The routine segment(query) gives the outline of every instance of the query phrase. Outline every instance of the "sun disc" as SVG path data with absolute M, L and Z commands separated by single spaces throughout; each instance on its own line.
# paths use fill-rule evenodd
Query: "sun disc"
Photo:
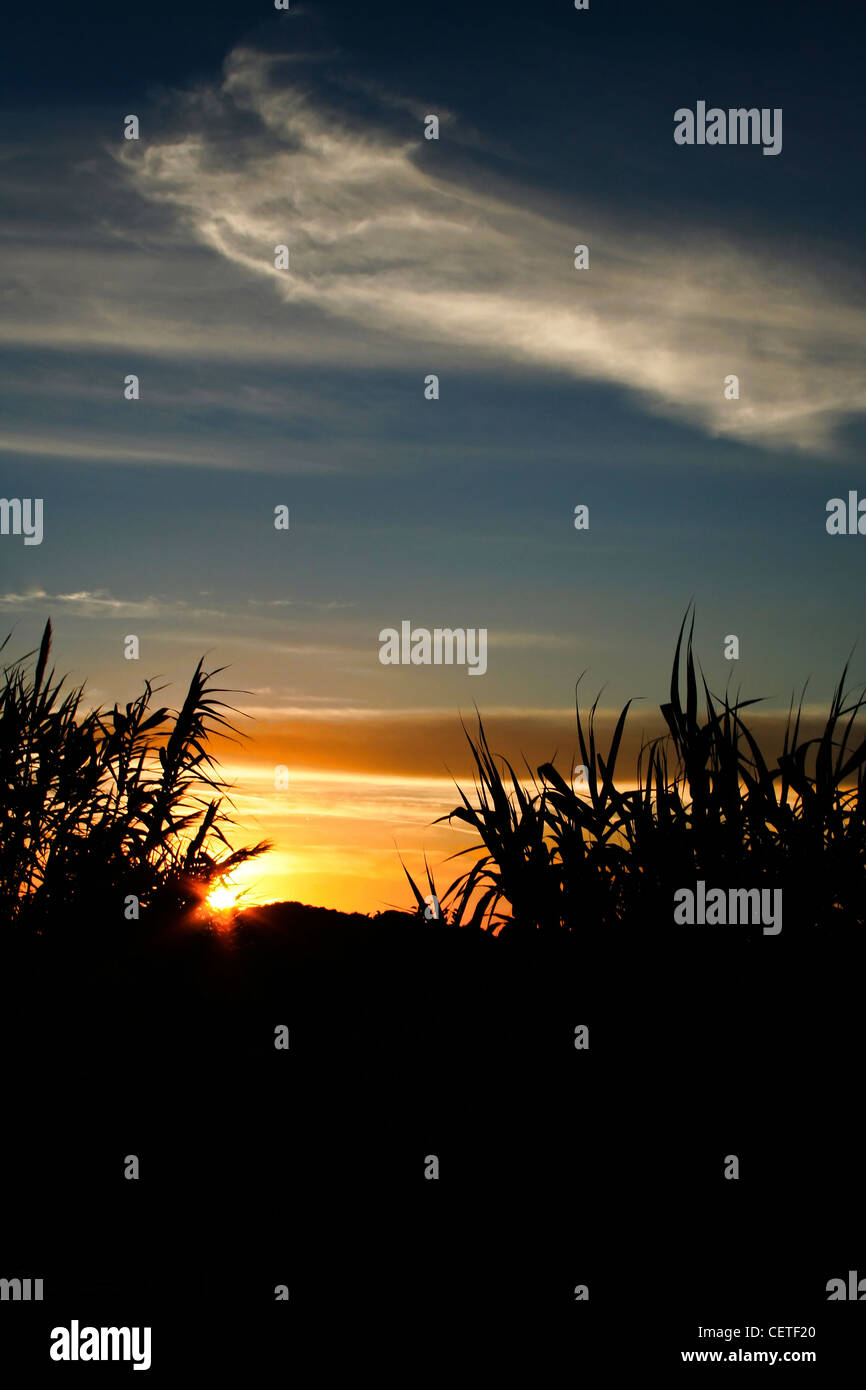
M 225 885 L 218 885 L 207 896 L 207 905 L 212 909 L 220 912 L 229 910 L 235 907 L 238 901 L 238 890 Z

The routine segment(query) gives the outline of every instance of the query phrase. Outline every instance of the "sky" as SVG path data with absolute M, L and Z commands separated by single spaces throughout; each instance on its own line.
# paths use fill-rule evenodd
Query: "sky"
M 269 836 L 277 847 L 242 876 L 252 899 L 288 898 L 365 912 L 408 901 L 398 851 L 415 873 L 426 850 L 444 882 L 458 870 L 441 862 L 468 838 L 433 821 L 452 807 L 470 768 L 461 723 L 481 713 L 496 751 L 531 762 L 573 760 L 575 681 L 585 704 L 601 692 L 602 724 L 636 695 L 633 742 L 657 728 L 681 616 L 694 600 L 696 646 L 711 688 L 762 696 L 769 731 L 808 678 L 808 707 L 824 705 L 853 647 L 852 681 L 863 680 L 863 535 L 827 535 L 827 501 L 866 487 L 862 462 L 866 329 L 862 147 L 866 124 L 859 58 L 865 21 L 855 8 L 753 1 L 710 7 L 591 0 L 585 12 L 568 3 L 292 4 L 158 4 L 139 12 L 114 5 L 44 6 L 9 14 L 0 64 L 0 497 L 44 499 L 42 544 L 0 534 L 0 628 L 15 656 L 35 646 L 48 615 L 55 626 L 55 663 L 100 703 L 126 702 L 152 677 L 177 704 L 199 656 L 222 667 L 250 737 L 225 751 L 244 841 Z M 416 627 L 487 630 L 487 669 L 381 664 L 379 633 L 407 619 Z M 783 149 L 675 144 L 675 111 L 707 106 L 782 109 Z M 139 636 L 139 660 L 124 659 L 126 635 Z M 589 529 L 574 529 L 575 506 L 589 507 Z M 127 375 L 139 377 L 139 400 L 123 398 Z M 138 115 L 139 140 L 123 138 L 127 115 Z M 728 634 L 739 636 L 739 660 L 723 657 Z M 289 529 L 274 529 L 275 507 L 289 507 Z M 428 115 L 439 116 L 439 140 L 424 139 Z M 589 268 L 574 268 L 577 244 L 589 246 Z M 276 245 L 289 247 L 289 269 L 274 266 Z M 739 377 L 739 399 L 724 398 L 728 374 Z M 424 398 L 428 375 L 439 377 L 439 399 Z

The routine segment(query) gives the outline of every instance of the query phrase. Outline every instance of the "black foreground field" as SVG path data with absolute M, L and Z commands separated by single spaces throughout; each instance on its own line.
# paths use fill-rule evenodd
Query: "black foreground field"
M 313 1356 L 319 1383 L 353 1366 L 416 1379 L 430 1362 L 482 1358 L 489 1371 L 524 1347 L 544 1384 L 563 1351 L 573 1372 L 666 1371 L 680 1364 L 680 1351 L 722 1346 L 817 1350 L 820 1369 L 850 1365 L 860 1340 L 860 1308 L 827 1301 L 826 1281 L 865 1269 L 862 1094 L 850 1088 L 862 1050 L 862 928 L 764 936 L 758 927 L 674 927 L 644 919 L 631 932 L 488 932 L 427 926 L 395 912 L 372 919 L 286 904 L 246 912 L 233 933 L 167 929 L 160 938 L 103 937 L 5 946 L 2 973 L 4 1083 L 4 1277 L 43 1277 L 45 1302 L 1 1305 L 5 1353 L 36 1369 L 57 1323 L 153 1325 L 153 1378 L 160 1384 L 237 1364 L 255 1386 Z M 708 1344 L 697 1327 L 762 1327 L 763 1341 Z M 132 1367 L 62 1366 L 64 1376 L 128 1376 Z M 768 1327 L 815 1327 L 811 1341 L 768 1341 Z M 140 1179 L 124 1179 L 125 1157 L 139 1157 Z M 289 1027 L 289 1050 L 274 1049 L 276 1026 Z M 723 1177 L 730 1154 L 740 1158 L 739 1180 Z M 439 1180 L 424 1178 L 428 1155 L 439 1157 Z M 589 1027 L 589 1048 L 574 1047 L 578 1026 Z

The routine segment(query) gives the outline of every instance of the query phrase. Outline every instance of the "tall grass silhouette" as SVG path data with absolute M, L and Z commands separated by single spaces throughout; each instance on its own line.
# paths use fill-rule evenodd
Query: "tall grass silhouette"
M 710 887 L 782 887 L 787 924 L 800 926 L 863 925 L 866 920 L 866 830 L 863 795 L 866 739 L 854 733 L 866 696 L 846 694 L 846 662 L 819 737 L 801 738 L 802 703 L 790 707 L 781 752 L 768 763 L 742 712 L 759 701 L 713 697 L 696 664 L 693 649 L 694 614 L 681 658 L 688 611 L 681 625 L 674 657 L 669 701 L 660 708 L 669 733 L 642 745 L 631 790 L 619 791 L 614 779 L 631 700 L 621 709 L 606 756 L 596 746 L 597 699 L 585 720 L 577 703 L 577 735 L 587 783 L 579 789 L 550 762 L 529 773 L 530 791 L 507 760 L 493 758 L 480 717 L 476 739 L 465 730 L 477 770 L 473 798 L 458 787 L 462 804 L 436 822 L 460 822 L 478 833 L 481 844 L 460 852 L 475 861 L 442 894 L 443 922 L 497 929 L 506 924 L 518 929 L 635 926 L 655 920 L 672 921 L 674 891 L 703 879 Z M 407 873 L 417 903 L 425 900 Z
M 155 691 L 149 680 L 137 700 L 111 711 L 86 707 L 83 686 L 67 690 L 48 665 L 52 636 L 50 619 L 46 624 L 38 653 L 32 652 L 4 668 L 0 702 L 0 919 L 14 928 L 44 930 L 76 926 L 79 913 L 89 922 L 114 922 L 123 930 L 125 900 L 133 894 L 150 920 L 164 913 L 178 913 L 202 901 L 212 883 L 235 867 L 271 848 L 267 841 L 232 851 L 225 833 L 232 820 L 223 807 L 226 789 L 206 742 L 215 731 L 231 736 L 237 731 L 224 715 L 234 710 L 214 696 L 229 693 L 210 684 L 223 668 L 207 674 L 199 661 L 180 711 L 154 706 Z

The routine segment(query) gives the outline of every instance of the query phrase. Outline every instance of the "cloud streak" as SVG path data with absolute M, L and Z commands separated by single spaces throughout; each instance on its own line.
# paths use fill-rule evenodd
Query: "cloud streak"
M 224 81 L 183 101 L 180 134 L 169 140 L 130 145 L 118 154 L 135 189 L 150 203 L 170 208 L 194 240 L 267 286 L 284 308 L 287 330 L 298 313 L 315 312 L 371 334 L 368 364 L 393 360 L 395 344 L 423 344 L 432 363 L 450 350 L 471 356 L 481 368 L 503 363 L 618 386 L 637 394 L 648 409 L 700 426 L 708 432 L 766 445 L 827 449 L 840 422 L 866 408 L 866 390 L 860 364 L 866 333 L 866 312 L 847 297 L 843 285 L 822 281 L 808 265 L 781 264 L 778 247 L 739 247 L 715 234 L 687 242 L 680 227 L 664 238 L 611 212 L 582 220 L 593 232 L 528 210 L 518 198 L 480 192 L 437 174 L 419 124 L 411 134 L 393 134 L 393 102 L 383 101 L 381 122 L 351 120 L 300 85 L 295 66 L 248 48 L 237 48 L 226 60 Z M 591 246 L 592 268 L 581 273 L 572 269 L 572 246 L 585 239 Z M 274 270 L 273 247 L 284 242 L 290 247 L 291 270 Z M 734 372 L 741 380 L 741 400 L 724 400 L 724 378 Z M 355 353 L 354 332 L 345 350 Z
M 139 600 L 120 599 L 111 595 L 104 590 L 49 593 L 43 589 L 35 589 L 26 593 L 7 592 L 0 595 L 0 609 L 44 612 L 50 606 L 56 606 L 71 616 L 85 618 L 126 618 L 149 619 L 180 616 L 188 618 L 226 619 L 229 615 L 226 611 L 192 606 L 181 600 L 150 597 Z

